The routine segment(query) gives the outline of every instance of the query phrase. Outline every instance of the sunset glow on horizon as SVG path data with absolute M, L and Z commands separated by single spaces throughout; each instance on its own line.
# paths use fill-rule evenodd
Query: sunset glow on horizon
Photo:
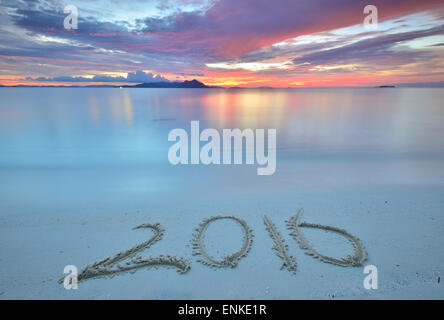
M 444 6 L 442 1 L 433 0 L 415 1 L 389 0 L 372 2 L 378 9 L 378 28 L 370 30 L 364 27 L 364 7 L 369 3 L 359 0 L 330 1 L 326 0 L 236 1 L 232 0 L 122 1 L 62 1 L 41 0 L 37 1 L 0 1 L 1 28 L 0 57 L 0 84 L 5 86 L 22 85 L 50 86 L 127 85 L 145 82 L 197 80 L 212 86 L 235 87 L 283 87 L 360 86 L 444 82 Z M 64 24 L 66 4 L 78 7 L 78 29 L 66 30 Z

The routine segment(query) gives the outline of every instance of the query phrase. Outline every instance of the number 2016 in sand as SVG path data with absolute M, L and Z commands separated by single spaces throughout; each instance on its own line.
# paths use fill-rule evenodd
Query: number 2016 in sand
M 213 268 L 219 268 L 236 267 L 240 259 L 247 256 L 253 241 L 253 232 L 245 221 L 234 216 L 214 216 L 206 219 L 196 228 L 192 238 L 193 255 L 199 256 L 198 261 L 203 264 Z M 360 239 L 344 230 L 339 228 L 325 225 L 301 222 L 303 212 L 301 208 L 297 214 L 291 217 L 286 222 L 287 227 L 290 231 L 290 235 L 298 242 L 300 248 L 307 254 L 323 262 L 345 267 L 356 266 L 361 266 L 367 258 L 367 252 Z M 81 281 L 93 278 L 111 276 L 129 272 L 133 273 L 142 267 L 166 267 L 175 268 L 181 274 L 187 273 L 191 267 L 190 262 L 183 258 L 170 255 L 163 255 L 145 258 L 136 255 L 162 239 L 165 231 L 160 224 L 142 224 L 133 229 L 149 229 L 153 231 L 153 236 L 146 241 L 115 255 L 96 262 L 83 268 L 77 275 L 77 280 Z M 203 238 L 209 226 L 214 222 L 220 220 L 230 220 L 238 224 L 243 231 L 242 247 L 237 251 L 218 260 L 207 251 Z M 320 229 L 344 236 L 353 246 L 353 253 L 340 258 L 336 258 L 324 255 L 315 250 L 300 230 L 304 228 Z M 288 247 L 279 231 L 268 217 L 264 215 L 264 224 L 273 242 L 272 248 L 282 261 L 282 269 L 286 269 L 295 275 L 297 269 L 297 262 L 293 256 L 289 254 Z M 58 281 L 63 282 L 64 278 Z

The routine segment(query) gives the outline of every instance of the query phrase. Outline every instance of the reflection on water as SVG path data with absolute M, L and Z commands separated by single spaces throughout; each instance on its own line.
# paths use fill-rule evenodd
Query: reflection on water
M 274 128 L 279 126 L 283 120 L 284 112 L 284 108 L 287 104 L 285 92 L 280 91 L 272 92 L 269 90 L 233 90 L 229 91 L 217 91 L 207 95 L 197 98 L 201 101 L 191 100 L 190 103 L 197 102 L 203 107 L 204 116 L 210 127 L 227 128 L 260 128 L 264 126 Z
M 124 122 L 126 125 L 131 126 L 133 121 L 133 115 L 131 98 L 130 94 L 128 90 L 124 90 L 123 94 L 116 91 L 113 94 L 109 96 L 108 102 L 110 106 L 111 110 L 111 114 L 113 119 L 115 123 L 119 123 Z
M 116 91 L 109 94 L 107 98 L 107 103 L 109 107 L 109 111 L 103 110 L 100 109 L 96 92 L 89 91 L 88 100 L 90 115 L 92 121 L 97 124 L 100 122 L 101 112 L 110 115 L 113 121 L 113 123 L 118 124 L 124 123 L 129 126 L 131 126 L 133 122 L 133 109 L 132 105 L 131 96 L 128 90 L 123 90 L 123 92 L 120 92 L 116 90 Z
M 78 166 L 117 164 L 122 166 L 163 164 L 167 166 L 168 132 L 174 128 L 181 127 L 189 130 L 190 120 L 200 120 L 201 128 L 277 128 L 278 160 L 287 161 L 311 158 L 330 158 L 365 157 L 369 158 L 424 157 L 442 157 L 444 150 L 444 110 L 441 106 L 444 96 L 442 89 L 300 89 L 284 90 L 256 89 L 252 90 L 194 89 L 124 89 L 92 88 L 1 88 L 0 129 L 1 166 Z
M 90 112 L 90 116 L 94 123 L 99 123 L 100 119 L 100 112 L 99 108 L 98 103 L 94 94 L 91 93 L 88 97 L 89 107 Z

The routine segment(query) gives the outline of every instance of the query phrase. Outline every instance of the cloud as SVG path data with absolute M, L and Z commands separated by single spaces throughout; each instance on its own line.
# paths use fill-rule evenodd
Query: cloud
M 199 73 L 185 72 L 179 72 L 175 73 L 176 75 L 185 76 L 201 77 L 205 76 L 204 75 L 203 73 Z
M 378 63 L 384 63 L 384 60 L 389 58 L 388 63 L 393 63 L 392 59 L 406 59 L 408 63 L 421 56 L 422 52 L 409 50 L 397 51 L 393 49 L 394 46 L 403 42 L 429 36 L 444 34 L 444 24 L 437 27 L 425 30 L 413 31 L 409 32 L 385 35 L 360 41 L 332 49 L 318 51 L 301 56 L 293 59 L 293 63 L 297 64 L 308 63 L 314 65 L 320 65 L 332 63 L 339 63 L 355 61 L 355 60 L 364 61 L 368 63 L 378 61 Z
M 125 21 L 100 21 L 96 18 L 79 15 L 78 30 L 65 30 L 63 26 L 64 14 L 62 8 L 35 8 L 30 5 L 16 8 L 11 18 L 16 25 L 34 32 L 66 38 L 96 47 L 121 50 L 149 55 L 163 54 L 167 57 L 172 55 L 193 57 L 197 59 L 204 57 L 208 60 L 237 57 L 280 41 L 301 35 L 325 31 L 362 23 L 364 18 L 363 10 L 368 0 L 340 0 L 333 2 L 329 0 L 282 0 L 278 2 L 267 0 L 220 0 L 205 11 L 199 10 L 186 12 L 180 11 L 161 17 L 149 16 L 143 19 L 137 19 L 136 29 L 129 30 Z M 371 3 L 380 8 L 378 18 L 383 19 L 428 9 L 442 5 L 442 0 L 424 0 L 420 1 L 400 0 L 375 0 Z
M 220 58 L 233 58 L 286 39 L 301 35 L 325 31 L 363 23 L 363 8 L 368 4 L 368 0 L 340 0 L 332 2 L 331 0 L 308 0 L 304 1 L 282 0 L 278 2 L 266 0 L 241 1 L 237 0 L 222 0 L 217 2 L 208 10 L 204 12 L 180 12 L 161 18 L 148 18 L 143 21 L 144 27 L 140 30 L 153 37 L 157 49 L 161 50 L 195 54 L 202 53 L 208 56 Z M 408 1 L 404 0 L 375 0 L 371 3 L 380 8 L 379 15 L 380 20 L 428 9 L 442 5 L 442 1 L 438 0 Z
M 167 79 L 159 75 L 154 75 L 151 73 L 146 73 L 142 71 L 137 71 L 133 73 L 128 73 L 127 78 L 127 82 L 143 82 L 147 83 L 154 82 L 169 82 Z
M 128 73 L 127 77 L 121 77 L 123 76 L 115 77 L 103 75 L 96 75 L 92 78 L 88 77 L 75 77 L 69 76 L 47 77 L 43 77 L 33 78 L 29 77 L 25 80 L 39 81 L 46 82 L 117 82 L 140 83 L 167 82 L 169 82 L 169 80 L 159 75 L 155 75 L 149 72 L 147 74 L 143 71 L 137 71 L 132 73 Z

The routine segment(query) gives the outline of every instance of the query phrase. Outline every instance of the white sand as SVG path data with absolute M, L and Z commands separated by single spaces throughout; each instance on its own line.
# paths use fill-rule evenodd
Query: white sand
M 444 176 L 438 174 L 441 164 L 433 161 L 427 166 L 419 160 L 394 164 L 389 162 L 349 163 L 344 162 L 280 163 L 276 174 L 270 179 L 255 176 L 253 167 L 223 167 L 211 169 L 212 180 L 200 181 L 196 172 L 210 169 L 193 167 L 169 168 L 164 172 L 144 170 L 74 170 L 52 169 L 0 171 L 1 181 L 9 181 L 2 188 L 0 208 L 0 294 L 0 298 L 103 299 L 129 298 L 144 299 L 284 299 L 307 298 L 335 299 L 348 298 L 369 299 L 392 298 L 444 298 L 444 283 L 437 284 L 438 277 L 443 277 L 444 261 Z M 363 288 L 363 267 L 345 268 L 322 262 L 304 254 L 289 234 L 284 222 L 301 207 L 305 208 L 304 221 L 342 228 L 361 239 L 368 252 L 368 259 L 364 264 L 377 265 L 379 273 L 379 290 L 370 291 Z M 79 268 L 145 241 L 153 234 L 148 230 L 131 230 L 142 223 L 160 223 L 165 230 L 164 238 L 142 253 L 143 257 L 170 254 L 191 260 L 191 270 L 183 276 L 172 269 L 142 270 L 108 279 L 92 279 L 79 283 L 79 290 L 66 290 L 56 281 L 62 276 L 64 265 L 73 264 Z M 191 241 L 194 230 L 203 219 L 215 215 L 234 215 L 246 221 L 255 235 L 251 250 L 246 258 L 242 258 L 235 269 L 212 269 L 199 263 L 192 253 Z M 239 250 L 243 233 L 238 225 L 228 222 L 214 223 L 207 231 L 206 243 L 209 251 L 216 257 Z M 339 258 L 353 251 L 345 238 L 323 231 L 303 228 L 304 234 L 321 253 Z M 298 265 L 296 274 L 280 269 L 282 262 L 272 250 L 273 242 L 264 226 L 263 215 L 267 215 L 282 235 Z M 414 166 L 428 167 L 430 171 L 415 175 L 401 174 Z

